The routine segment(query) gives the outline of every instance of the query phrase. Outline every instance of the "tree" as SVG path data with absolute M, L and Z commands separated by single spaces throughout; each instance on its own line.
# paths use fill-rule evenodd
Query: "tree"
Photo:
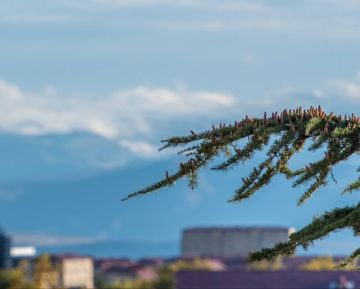
M 178 271 L 186 270 L 195 271 L 216 271 L 213 266 L 210 260 L 204 259 L 199 259 L 198 258 L 191 260 L 179 260 L 169 264 L 160 269 L 158 273 L 159 275 L 157 279 L 153 283 L 153 289 L 165 289 L 163 288 L 170 289 L 175 288 L 175 276 Z
M 175 288 L 175 276 L 178 271 L 185 270 L 189 270 L 194 271 L 198 270 L 211 271 L 216 269 L 211 261 L 206 259 L 195 259 L 191 260 L 179 260 L 163 266 L 158 269 L 158 277 L 154 280 L 143 280 L 138 278 L 134 279 L 128 279 L 118 280 L 111 284 L 108 284 L 104 279 L 103 282 L 98 282 L 96 288 L 103 289 L 171 289 Z
M 116 281 L 112 284 L 105 284 L 101 287 L 97 287 L 95 288 L 104 289 L 154 289 L 153 285 L 151 281 L 147 281 L 138 279 L 127 279 L 123 280 L 118 280 Z
M 60 279 L 59 268 L 57 268 L 52 264 L 50 256 L 47 254 L 43 254 L 36 258 L 34 266 L 33 279 L 34 277 L 34 285 L 38 288 L 59 288 Z
M 248 177 L 242 179 L 244 183 L 235 192 L 230 202 L 239 202 L 252 196 L 255 192 L 269 183 L 275 175 L 281 174 L 293 181 L 293 186 L 307 185 L 307 189 L 298 200 L 299 205 L 303 204 L 317 189 L 326 185 L 329 178 L 333 178 L 332 170 L 335 165 L 345 161 L 351 156 L 359 153 L 360 143 L 360 117 L 353 115 L 349 116 L 335 115 L 334 113 L 326 114 L 320 106 L 304 110 L 300 107 L 296 109 L 285 110 L 280 113 L 275 112 L 270 115 L 264 114 L 263 118 L 251 118 L 247 116 L 243 119 L 232 124 L 222 124 L 207 131 L 196 133 L 192 131 L 188 136 L 177 136 L 161 141 L 165 144 L 160 150 L 172 148 L 182 148 L 178 153 L 187 156 L 185 163 L 180 163 L 178 171 L 173 174 L 165 173 L 165 178 L 156 183 L 129 195 L 124 200 L 148 193 L 173 184 L 178 180 L 184 177 L 188 177 L 190 187 L 194 188 L 197 184 L 197 174 L 200 169 L 212 163 L 225 153 L 223 159 L 210 169 L 217 171 L 226 171 L 235 166 L 244 163 L 252 158 L 256 152 L 266 150 L 266 158 L 256 166 Z M 334 209 L 316 218 L 305 227 L 289 236 L 289 241 L 278 244 L 272 248 L 268 248 L 250 254 L 249 260 L 258 261 L 265 259 L 270 260 L 279 256 L 288 256 L 294 254 L 297 247 L 301 246 L 306 249 L 316 240 L 324 237 L 337 230 L 351 228 L 357 235 L 360 231 L 360 204 Z M 295 154 L 301 152 L 305 146 L 311 151 L 324 151 L 323 157 L 315 162 L 310 162 L 302 168 L 290 169 L 289 162 Z M 360 255 L 360 248 L 342 262 L 343 266 L 355 265 Z M 357 178 L 344 189 L 344 194 L 360 189 L 360 178 Z
M 25 289 L 30 289 L 34 288 L 33 284 L 30 283 L 27 277 L 27 273 L 28 267 L 23 261 L 18 267 L 7 270 L 0 271 L 0 289 L 16 289 L 20 288 Z
M 275 258 L 272 260 L 268 260 L 254 261 L 249 263 L 247 267 L 249 268 L 247 269 L 258 271 L 275 271 L 282 270 L 286 268 L 283 262 L 282 258 L 278 257 L 280 258 Z
M 337 264 L 332 257 L 328 256 L 323 256 L 325 257 L 318 257 L 311 260 L 307 263 L 305 264 L 300 267 L 300 270 L 309 271 L 314 271 L 333 270 L 336 266 Z

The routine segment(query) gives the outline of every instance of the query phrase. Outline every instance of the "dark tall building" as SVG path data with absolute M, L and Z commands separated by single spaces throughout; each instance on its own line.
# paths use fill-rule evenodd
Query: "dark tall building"
M 288 241 L 288 236 L 293 230 L 292 228 L 282 227 L 202 227 L 198 228 L 191 228 L 183 231 L 182 242 L 182 255 L 195 255 L 221 258 L 246 257 L 250 252 L 260 250 L 264 248 L 271 247 L 280 242 L 284 242 Z
M 10 254 L 11 242 L 10 238 L 0 229 L 0 270 L 7 269 L 11 267 L 11 258 Z

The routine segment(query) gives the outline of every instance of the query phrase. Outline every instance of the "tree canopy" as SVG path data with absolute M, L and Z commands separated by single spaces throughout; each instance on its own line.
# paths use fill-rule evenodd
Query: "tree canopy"
M 360 153 L 360 117 L 353 115 L 336 115 L 332 113 L 326 114 L 320 106 L 303 110 L 301 107 L 270 114 L 265 113 L 262 118 L 247 117 L 232 124 L 221 124 L 206 131 L 197 133 L 193 131 L 188 135 L 171 137 L 162 141 L 164 145 L 160 150 L 172 148 L 180 148 L 177 154 L 186 155 L 186 161 L 179 164 L 179 169 L 171 175 L 166 171 L 165 176 L 162 180 L 127 196 L 124 200 L 148 193 L 173 184 L 181 178 L 187 177 L 191 188 L 195 187 L 198 182 L 197 175 L 200 168 L 213 164 L 210 169 L 217 171 L 226 171 L 237 165 L 244 164 L 251 159 L 257 152 L 265 150 L 266 154 L 264 160 L 256 165 L 248 176 L 242 179 L 243 183 L 235 192 L 229 202 L 239 202 L 252 196 L 255 192 L 269 183 L 275 175 L 281 174 L 293 182 L 294 188 L 303 185 L 307 188 L 298 201 L 298 205 L 303 204 L 319 188 L 325 186 L 330 178 L 334 179 L 332 170 L 335 165 L 345 161 L 351 156 Z M 348 206 L 331 210 L 316 218 L 305 227 L 289 236 L 289 241 L 278 244 L 272 248 L 268 248 L 250 254 L 249 259 L 255 261 L 270 260 L 280 256 L 286 256 L 293 255 L 299 246 L 306 248 L 315 241 L 341 229 L 351 228 L 356 235 L 360 232 L 360 203 L 353 206 Z M 290 168 L 289 162 L 295 154 L 301 152 L 305 147 L 312 151 L 323 151 L 324 155 L 318 160 L 308 163 L 303 167 L 295 169 Z M 342 266 L 350 266 L 356 264 L 360 254 L 360 248 L 343 261 Z M 360 176 L 344 188 L 343 193 L 350 193 L 360 188 Z M 219 156 L 223 156 L 220 163 L 212 164 L 217 161 Z

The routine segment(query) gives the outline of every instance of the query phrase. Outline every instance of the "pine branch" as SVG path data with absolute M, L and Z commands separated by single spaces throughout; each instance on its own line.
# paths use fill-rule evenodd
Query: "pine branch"
M 177 172 L 146 188 L 129 195 L 124 200 L 141 194 L 145 194 L 164 187 L 171 185 L 177 180 L 187 176 L 209 163 L 225 149 L 232 150 L 234 143 L 250 138 L 243 148 L 236 149 L 235 153 L 220 164 L 213 167 L 214 170 L 226 170 L 240 163 L 244 163 L 252 158 L 255 153 L 263 150 L 273 136 L 283 135 L 282 137 L 274 142 L 266 154 L 270 157 L 259 165 L 256 172 L 251 174 L 248 179 L 250 180 L 260 176 L 259 172 L 267 167 L 268 171 L 267 176 L 263 176 L 262 182 L 268 182 L 270 178 L 279 173 L 285 172 L 289 178 L 297 177 L 294 187 L 313 179 L 317 179 L 304 194 L 304 200 L 320 187 L 324 185 L 331 168 L 338 163 L 343 161 L 359 150 L 360 126 L 360 118 L 353 115 L 349 117 L 335 116 L 332 112 L 328 115 L 319 107 L 303 111 L 301 107 L 294 110 L 285 110 L 279 114 L 277 112 L 273 113 L 268 117 L 265 113 L 264 118 L 251 118 L 247 116 L 242 120 L 229 125 L 221 124 L 211 130 L 199 133 L 192 132 L 187 136 L 178 136 L 163 140 L 165 144 L 161 149 L 183 147 L 179 152 L 189 154 L 190 159 L 182 164 Z M 329 147 L 324 159 L 302 169 L 291 172 L 288 168 L 288 162 L 295 152 L 301 151 L 304 143 L 310 139 L 314 140 L 310 146 L 310 150 L 318 150 L 324 143 Z M 273 164 L 274 157 L 279 157 L 280 151 L 284 154 L 281 163 Z M 243 191 L 252 183 L 244 182 L 243 187 L 236 191 Z M 285 151 L 284 148 L 291 143 L 292 148 Z M 295 145 L 299 146 L 293 151 Z
M 264 249 L 259 252 L 252 253 L 248 256 L 250 261 L 257 261 L 265 259 L 270 260 L 278 256 L 289 256 L 294 254 L 297 247 L 301 246 L 305 249 L 309 247 L 314 241 L 323 238 L 332 232 L 349 227 L 354 229 L 354 220 L 360 220 L 360 203 L 357 206 L 353 207 L 338 208 L 324 214 L 320 217 L 316 218 L 309 224 L 301 230 L 290 235 L 288 242 L 280 243 L 270 249 L 268 248 Z
M 209 130 L 198 133 L 192 131 L 188 136 L 175 136 L 162 141 L 164 145 L 160 150 L 171 148 L 180 148 L 179 153 L 188 158 L 184 163 L 180 163 L 178 171 L 173 174 L 166 173 L 164 178 L 156 183 L 129 195 L 122 200 L 127 200 L 139 195 L 144 195 L 156 190 L 172 185 L 179 179 L 188 178 L 190 187 L 195 188 L 198 182 L 198 171 L 214 161 L 225 152 L 225 160 L 210 169 L 217 171 L 226 171 L 238 165 L 244 164 L 253 158 L 256 153 L 266 150 L 266 158 L 257 165 L 247 177 L 243 178 L 243 184 L 235 192 L 230 201 L 235 202 L 249 198 L 257 191 L 269 183 L 277 174 L 284 174 L 287 179 L 292 179 L 294 188 L 304 184 L 307 188 L 297 203 L 302 204 L 308 199 L 320 188 L 326 185 L 329 177 L 334 178 L 332 171 L 334 166 L 345 161 L 351 156 L 360 153 L 360 117 L 354 116 L 327 114 L 320 107 L 304 110 L 300 107 L 294 110 L 285 110 L 280 113 L 275 112 L 270 115 L 264 114 L 263 118 L 251 118 L 247 116 L 243 119 L 232 124 L 222 124 Z M 359 228 L 360 215 L 358 207 L 348 208 L 336 209 L 323 215 L 297 233 L 291 235 L 289 242 L 279 244 L 271 249 L 265 249 L 260 252 L 252 254 L 251 258 L 255 260 L 271 258 L 281 255 L 292 255 L 298 246 L 308 247 L 313 241 L 323 237 L 334 231 L 348 227 Z M 324 150 L 324 157 L 315 162 L 309 163 L 304 167 L 293 170 L 290 169 L 289 162 L 295 154 L 300 153 L 307 143 L 309 151 Z M 343 192 L 352 192 L 360 189 L 360 177 L 350 183 Z M 357 251 L 345 262 L 350 263 L 360 256 Z

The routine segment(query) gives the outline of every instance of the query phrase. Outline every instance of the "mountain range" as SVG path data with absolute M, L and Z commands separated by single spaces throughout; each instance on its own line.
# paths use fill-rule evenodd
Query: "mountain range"
M 333 172 L 339 183 L 334 183 L 317 193 L 304 206 L 296 207 L 296 201 L 303 189 L 292 189 L 290 183 L 282 177 L 276 177 L 269 186 L 262 189 L 250 199 L 238 204 L 227 203 L 233 192 L 241 183 L 241 178 L 249 172 L 254 163 L 234 169 L 225 174 L 212 172 L 208 170 L 200 172 L 200 185 L 194 190 L 189 189 L 186 181 L 179 181 L 176 185 L 144 197 L 140 197 L 123 203 L 120 198 L 165 176 L 165 170 L 174 171 L 180 158 L 170 158 L 159 160 L 144 160 L 132 156 L 115 144 L 93 135 L 82 133 L 67 135 L 31 137 L 8 135 L 0 135 L 1 160 L 0 165 L 2 173 L 0 177 L 0 224 L 22 244 L 20 236 L 56 236 L 56 245 L 46 243 L 46 237 L 41 244 L 40 250 L 47 250 L 51 247 L 54 251 L 75 249 L 81 252 L 109 256 L 109 250 L 120 255 L 127 251 L 129 257 L 136 257 L 143 255 L 171 255 L 177 252 L 181 233 L 184 228 L 195 226 L 285 226 L 301 228 L 315 216 L 330 208 L 354 203 L 355 196 L 351 195 L 340 197 L 339 192 L 355 171 L 353 165 L 345 165 Z M 328 239 L 333 244 L 322 251 L 330 250 L 345 254 L 357 246 L 348 231 Z M 118 163 L 114 166 L 101 166 L 100 163 Z M 68 242 L 69 238 L 73 240 L 87 240 L 82 243 Z

